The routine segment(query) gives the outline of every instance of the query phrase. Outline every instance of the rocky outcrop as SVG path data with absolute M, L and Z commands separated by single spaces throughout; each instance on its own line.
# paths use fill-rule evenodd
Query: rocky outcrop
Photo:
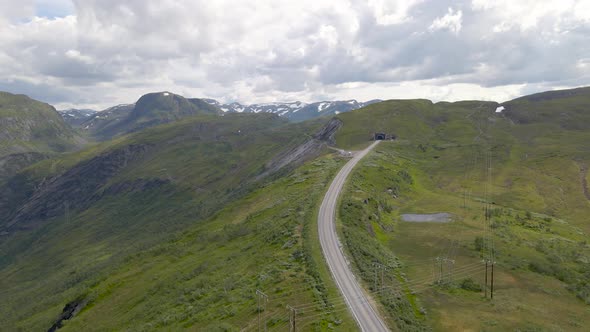
M 285 168 L 293 168 L 302 164 L 306 161 L 310 160 L 320 155 L 324 148 L 335 145 L 335 134 L 342 125 L 342 120 L 335 118 L 333 118 L 310 139 L 292 149 L 280 154 L 265 165 L 265 171 L 256 178 L 259 179 L 275 173 Z
M 118 183 L 107 186 L 110 180 L 122 171 L 129 164 L 143 157 L 149 149 L 150 145 L 129 145 L 122 148 L 107 152 L 79 164 L 60 175 L 45 180 L 38 184 L 32 194 L 23 197 L 16 211 L 13 211 L 8 223 L 4 227 L 9 231 L 17 229 L 30 228 L 43 221 L 51 218 L 63 215 L 66 205 L 73 210 L 83 210 L 102 197 L 127 191 L 144 190 L 165 184 L 168 180 L 154 179 L 136 180 Z
M 66 304 L 62 312 L 57 320 L 48 330 L 48 332 L 54 332 L 63 326 L 63 321 L 70 319 L 76 315 L 87 305 L 88 301 L 83 298 L 80 298 Z

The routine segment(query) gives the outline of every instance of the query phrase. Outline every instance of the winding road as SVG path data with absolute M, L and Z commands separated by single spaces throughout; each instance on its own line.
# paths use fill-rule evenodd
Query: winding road
M 342 189 L 347 178 L 357 163 L 381 141 L 374 141 L 369 147 L 355 155 L 339 172 L 334 179 L 325 195 L 319 211 L 318 220 L 318 226 L 320 242 L 323 253 L 333 277 L 349 308 L 362 331 L 369 332 L 389 331 L 386 324 L 372 305 L 369 297 L 364 291 L 357 281 L 350 268 L 342 250 L 337 234 L 335 224 L 335 213 L 338 197 Z

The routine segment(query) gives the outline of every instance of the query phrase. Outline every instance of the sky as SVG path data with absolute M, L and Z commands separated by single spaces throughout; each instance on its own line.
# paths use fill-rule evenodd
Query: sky
M 423 0 L 159 0 L 0 0 L 0 91 L 25 94 L 63 109 L 74 107 L 100 110 L 120 103 L 132 103 L 147 92 L 168 91 L 188 97 L 213 98 L 223 102 L 257 103 L 283 101 L 359 100 L 424 98 L 436 101 L 452 101 L 470 99 L 501 101 L 540 91 L 590 85 L 590 1 L 562 0 L 556 1 L 522 0 L 469 1 Z

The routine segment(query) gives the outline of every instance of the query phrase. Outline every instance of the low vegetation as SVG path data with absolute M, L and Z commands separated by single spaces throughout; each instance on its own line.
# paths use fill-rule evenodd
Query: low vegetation
M 314 145 L 313 154 L 283 169 L 275 169 L 285 155 L 314 136 L 327 120 L 289 124 L 270 114 L 201 115 L 188 117 L 97 144 L 89 145 L 82 151 L 57 155 L 57 150 L 29 162 L 34 164 L 0 181 L 0 329 L 19 331 L 53 330 L 68 331 L 116 330 L 147 331 L 159 330 L 256 331 L 260 323 L 270 330 L 287 330 L 289 322 L 288 304 L 297 309 L 297 326 L 300 331 L 354 330 L 356 326 L 332 280 L 317 241 L 317 209 L 330 181 L 346 160 L 340 155 Z M 473 101 L 435 104 L 425 100 L 387 101 L 338 116 L 337 146 L 346 150 L 366 147 L 374 131 L 396 136 L 397 140 L 380 143 L 357 167 L 346 186 L 340 202 L 337 228 L 352 266 L 392 328 L 407 331 L 444 330 L 583 330 L 590 322 L 590 267 L 588 176 L 590 130 L 587 119 L 588 93 L 583 89 L 574 93 L 536 95 L 506 103 L 504 113 L 494 113 L 497 103 Z M 451 222 L 403 222 L 400 215 L 411 214 L 449 213 Z M 489 283 L 494 268 L 494 297 Z
M 367 288 L 373 292 L 391 321 L 402 330 L 512 330 L 516 329 L 583 330 L 588 323 L 588 262 L 590 250 L 587 240 L 590 227 L 585 217 L 590 211 L 590 205 L 584 195 L 580 179 L 579 163 L 587 161 L 587 131 L 539 118 L 518 124 L 510 113 L 494 114 L 495 105 L 491 103 L 446 103 L 432 104 L 420 101 L 391 101 L 374 105 L 362 111 L 339 115 L 345 124 L 336 141 L 343 147 L 363 147 L 372 130 L 398 134 L 398 140 L 380 144 L 356 169 L 349 182 L 340 206 L 340 230 L 350 255 Z M 448 223 L 401 222 L 401 213 L 451 213 L 452 221 Z M 491 262 L 488 267 L 488 288 L 484 289 L 485 265 L 482 260 L 493 248 L 495 254 L 494 299 L 490 299 Z M 492 176 L 488 194 L 483 190 L 487 179 L 485 161 L 491 148 Z M 381 287 L 381 266 L 386 266 L 385 291 Z M 489 205 L 490 223 L 485 227 L 484 208 Z
M 91 177 L 77 180 L 95 183 L 91 174 L 72 172 L 73 169 L 93 169 L 79 165 L 107 161 L 108 179 L 102 179 L 96 193 L 84 192 L 93 203 L 83 209 L 79 204 L 64 205 L 61 214 L 50 218 L 45 214 L 38 215 L 35 223 L 22 221 L 3 229 L 9 232 L 0 239 L 0 276 L 3 300 L 0 304 L 0 324 L 12 330 L 47 330 L 62 317 L 67 317 L 65 308 L 81 308 L 73 318 L 61 320 L 62 330 L 154 330 L 188 328 L 210 330 L 257 329 L 257 288 L 267 294 L 269 301 L 263 315 L 270 328 L 284 327 L 289 322 L 285 304 L 300 305 L 299 318 L 312 330 L 322 330 L 337 326 L 350 329 L 351 321 L 345 312 L 331 313 L 328 309 L 335 292 L 321 259 L 314 237 L 316 210 L 327 183 L 341 164 L 340 160 L 327 155 L 296 170 L 284 169 L 257 180 L 257 176 L 265 172 L 269 160 L 308 139 L 302 132 L 312 134 L 322 126 L 322 122 L 288 125 L 271 115 L 239 115 L 195 118 L 155 128 L 77 153 L 37 164 L 21 175 L 28 184 L 85 175 Z M 104 157 L 130 146 L 146 146 L 145 152 L 125 159 Z M 159 179 L 156 186 L 145 185 Z M 21 229 L 26 224 L 33 229 Z M 43 201 L 50 202 L 50 194 Z

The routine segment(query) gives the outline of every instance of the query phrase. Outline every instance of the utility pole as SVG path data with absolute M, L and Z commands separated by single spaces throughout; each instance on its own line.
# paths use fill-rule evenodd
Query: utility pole
M 69 224 L 71 220 L 70 219 L 70 210 L 69 201 L 65 201 L 67 202 L 64 202 L 64 207 L 65 213 L 66 223 Z
M 465 189 L 464 192 L 464 200 L 463 209 L 466 210 L 467 196 L 467 189 Z
M 379 269 L 381 273 L 380 275 L 381 281 L 380 286 L 380 290 L 382 290 L 384 286 L 384 272 L 385 266 L 379 263 L 375 263 L 377 262 L 373 263 L 374 271 L 374 291 L 377 291 L 377 286 L 379 277 L 378 275 L 378 271 Z
M 374 271 L 374 286 L 373 290 L 376 291 L 377 289 L 377 263 L 373 263 Z
M 268 301 L 268 296 L 263 292 L 257 289 L 256 291 L 258 303 L 258 331 L 260 332 L 261 330 L 261 313 L 262 311 L 266 312 L 266 304 Z M 265 314 L 264 325 L 264 331 L 266 331 L 267 327 L 266 320 L 266 316 Z M 264 308 L 265 309 L 261 310 L 261 299 L 263 304 Z
M 384 288 L 384 274 L 386 267 L 382 265 L 381 266 L 381 290 L 385 289 Z
M 435 283 L 436 277 L 436 259 L 433 259 L 432 262 L 433 262 L 432 271 L 433 283 Z
M 448 269 L 449 283 L 452 283 L 453 275 L 452 277 L 453 272 L 453 268 L 456 260 L 450 259 L 447 260 L 448 265 Z
M 490 291 L 491 299 L 493 299 L 494 283 L 494 261 L 492 261 L 491 268 L 491 287 Z
M 290 320 L 290 327 L 289 332 L 295 332 L 296 330 L 296 321 L 297 309 L 294 308 L 289 305 L 286 305 L 287 309 L 290 310 L 290 316 L 289 314 Z
M 487 288 L 488 282 L 487 284 L 488 274 L 488 261 L 486 258 L 485 263 L 485 280 L 484 293 L 484 297 L 487 298 Z
M 443 278 L 443 262 L 446 262 L 447 258 L 436 257 L 436 261 L 438 264 L 438 278 L 437 282 L 439 285 L 442 284 Z

